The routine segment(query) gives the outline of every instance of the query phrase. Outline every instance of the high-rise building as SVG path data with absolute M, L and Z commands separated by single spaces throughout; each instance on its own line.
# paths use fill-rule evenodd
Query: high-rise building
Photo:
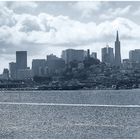
M 135 62 L 140 63 L 140 49 L 134 49 L 136 50 L 131 50 L 129 53 L 129 59 L 131 62 Z
M 55 55 L 51 54 L 52 55 L 48 55 L 47 58 L 47 65 L 49 73 L 50 74 L 52 74 L 56 72 L 56 71 L 59 72 L 65 67 L 65 61 L 61 58 L 56 57 Z
M 117 30 L 117 34 L 115 44 L 115 66 L 119 66 L 120 68 L 121 64 L 121 57 L 120 44 L 118 32 Z
M 16 63 L 15 62 L 11 62 L 10 64 L 9 62 L 9 66 L 10 78 L 14 80 L 15 78 L 16 80 Z
M 26 69 L 27 67 L 27 51 L 16 51 L 16 64 L 17 70 L 20 69 Z
M 114 57 L 113 48 L 112 48 L 107 45 L 105 48 L 102 48 L 102 62 L 103 62 L 107 64 L 112 64 L 113 66 L 114 62 Z
M 46 60 L 44 59 L 33 59 L 32 62 L 32 68 L 33 76 L 44 76 L 45 74 Z
M 62 55 L 61 56 L 65 61 L 66 64 L 70 63 L 70 62 L 75 60 L 78 61 L 83 61 L 85 56 L 85 54 L 84 50 L 76 50 L 72 49 L 69 49 L 62 51 Z

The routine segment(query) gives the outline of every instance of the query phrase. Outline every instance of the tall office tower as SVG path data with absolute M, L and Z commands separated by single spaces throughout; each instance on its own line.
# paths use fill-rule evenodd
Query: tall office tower
M 61 71 L 65 66 L 65 61 L 61 58 L 56 57 L 55 55 L 51 54 L 52 55 L 47 55 L 47 64 L 50 75 L 51 73 L 55 73 L 55 71 Z
M 104 63 L 113 65 L 114 63 L 114 57 L 113 48 L 112 48 L 107 45 L 105 48 L 102 48 L 102 62 L 104 62 Z
M 27 67 L 27 51 L 16 51 L 16 64 L 17 70 L 20 69 L 26 69 Z
M 44 76 L 45 74 L 46 60 L 44 59 L 33 59 L 32 62 L 32 68 L 33 76 Z
M 115 65 L 117 66 L 121 66 L 121 55 L 120 48 L 120 44 L 118 32 L 117 30 L 117 34 L 115 44 Z
M 131 62 L 135 62 L 140 63 L 140 49 L 134 49 L 136 50 L 131 50 L 129 53 L 129 59 Z
M 10 78 L 14 80 L 15 78 L 16 80 L 16 63 L 15 62 L 11 62 L 10 64 L 9 62 L 9 66 Z
M 78 61 L 83 61 L 85 56 L 85 54 L 84 50 L 76 50 L 72 49 L 69 49 L 62 51 L 62 55 L 61 56 L 65 61 L 66 64 L 70 63 L 70 62 L 75 60 Z

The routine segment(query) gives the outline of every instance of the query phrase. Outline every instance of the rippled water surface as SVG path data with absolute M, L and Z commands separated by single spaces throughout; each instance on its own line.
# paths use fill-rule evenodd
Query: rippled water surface
M 132 107 L 126 105 L 140 105 L 140 90 L 122 90 L 114 91 L 110 90 L 94 91 L 91 90 L 87 91 L 82 91 L 19 91 L 10 91 L 0 92 L 0 138 L 16 138 L 14 139 L 23 138 L 53 138 L 57 139 L 66 138 L 72 138 L 70 139 L 79 138 L 79 139 L 86 138 L 121 138 L 140 138 L 140 106 Z M 117 106 L 81 106 L 49 105 L 44 105 L 24 104 L 27 103 L 41 103 L 74 104 L 87 104 L 96 105 L 94 104 L 103 105 L 115 105 Z M 25 103 L 23 104 L 9 104 L 10 103 Z M 122 105 L 122 107 L 119 107 L 116 105 Z M 7 104 L 2 104 L 6 102 Z

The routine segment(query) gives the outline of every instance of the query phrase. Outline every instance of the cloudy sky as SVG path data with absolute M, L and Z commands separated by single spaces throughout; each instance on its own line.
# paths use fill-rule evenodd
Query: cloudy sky
M 34 58 L 46 58 L 46 55 L 52 53 L 60 56 L 62 50 L 69 48 L 80 49 L 90 49 L 90 50 L 98 53 L 99 60 L 101 56 L 101 48 L 106 46 L 106 44 L 114 48 L 114 42 L 116 34 L 116 30 L 119 30 L 120 39 L 121 43 L 121 52 L 122 58 L 128 58 L 129 50 L 136 49 L 140 49 L 140 2 L 124 1 L 126 2 L 117 1 L 109 2 L 94 2 L 82 2 L 79 1 L 75 2 L 58 2 L 60 1 L 52 2 L 47 1 L 41 2 L 6 2 L 2 1 L 4 2 L 0 2 L 0 63 L 0 72 L 2 72 L 3 68 L 8 66 L 9 62 L 15 61 L 15 50 L 28 50 L 28 65 L 31 66 L 31 60 Z

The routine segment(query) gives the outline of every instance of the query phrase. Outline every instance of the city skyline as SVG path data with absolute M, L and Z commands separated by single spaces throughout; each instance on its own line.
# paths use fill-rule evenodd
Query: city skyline
M 116 34 L 116 40 L 113 42 L 115 43 L 113 48 L 106 44 L 106 47 L 101 48 L 101 54 L 99 54 L 103 57 L 100 59 L 97 57 L 97 53 L 98 52 L 91 52 L 90 54 L 90 49 L 87 48 L 86 50 L 79 49 L 73 49 L 69 48 L 65 50 L 62 50 L 61 55 L 60 57 L 59 57 L 52 53 L 48 54 L 45 59 L 38 59 L 39 58 L 32 59 L 32 65 L 30 64 L 28 68 L 28 65 L 27 50 L 21 51 L 16 51 L 16 57 L 15 61 L 7 63 L 9 64 L 8 70 L 12 65 L 12 71 L 17 73 L 17 70 L 31 70 L 32 72 L 33 63 L 34 59 L 35 61 L 37 60 L 37 65 L 43 62 L 45 65 L 45 61 L 48 61 L 52 59 L 61 59 L 66 62 L 64 63 L 66 64 L 70 63 L 70 62 L 75 60 L 79 61 L 79 62 L 84 60 L 87 56 L 88 58 L 87 54 L 89 57 L 93 57 L 92 55 L 92 54 L 96 55 L 94 57 L 96 59 L 98 59 L 102 62 L 116 66 L 121 66 L 123 62 L 123 60 L 127 60 L 126 58 L 124 59 L 121 58 L 121 42 L 119 38 L 119 33 L 117 29 Z M 140 49 L 129 50 L 129 58 L 128 59 L 132 61 L 140 61 Z M 3 73 L 5 69 L 7 69 L 8 68 L 4 68 L 3 71 Z M 135 53 L 137 54 L 133 53 L 133 55 L 132 52 L 137 52 Z M 131 56 L 130 53 L 132 54 Z M 68 59 L 70 60 L 67 60 Z
M 0 74 L 0 79 L 3 80 L 30 80 L 44 78 L 51 78 L 57 80 L 62 78 L 63 79 L 66 75 L 66 80 L 67 78 L 68 80 L 70 75 L 75 77 L 76 78 L 78 73 L 77 72 L 79 71 L 81 75 L 82 73 L 80 72 L 84 71 L 83 76 L 86 76 L 86 72 L 89 72 L 87 68 L 91 69 L 91 73 L 92 79 L 95 75 L 99 78 L 102 75 L 106 76 L 110 73 L 105 73 L 109 70 L 115 76 L 117 71 L 125 77 L 126 75 L 124 74 L 130 74 L 129 76 L 131 75 L 130 73 L 136 74 L 138 76 L 136 73 L 138 72 L 140 64 L 140 49 L 136 49 L 129 51 L 129 59 L 121 59 L 121 55 L 120 51 L 121 47 L 121 42 L 119 38 L 119 34 L 117 29 L 116 39 L 114 43 L 115 44 L 114 48 L 109 47 L 108 43 L 105 47 L 101 49 L 102 54 L 102 61 L 98 60 L 97 57 L 97 52 L 90 52 L 90 49 L 85 50 L 69 49 L 63 50 L 62 53 L 61 58 L 53 54 L 52 53 L 46 56 L 46 59 L 32 59 L 32 66 L 28 68 L 27 62 L 28 58 L 27 57 L 27 51 L 16 51 L 16 61 L 14 62 L 9 62 L 9 69 L 5 68 L 4 67 L 3 72 L 4 73 Z M 92 73 L 95 67 L 98 67 L 95 69 L 95 73 L 99 70 L 102 74 L 98 77 L 96 74 Z M 97 68 L 101 68 L 100 70 Z
M 40 59 L 44 59 L 47 55 L 52 53 L 60 57 L 62 51 L 69 48 L 74 49 L 82 49 L 86 50 L 89 49 L 93 52 L 97 52 L 99 58 L 101 61 L 101 48 L 105 47 L 108 43 L 110 47 L 114 48 L 115 34 L 118 29 L 121 42 L 121 49 L 122 59 L 128 58 L 130 50 L 139 49 L 140 29 L 140 21 L 138 17 L 140 9 L 139 5 L 140 2 L 131 2 L 127 1 L 123 2 L 116 1 L 112 2 L 79 2 L 68 2 L 35 2 L 31 2 L 0 2 L 0 14 L 1 12 L 0 21 L 0 60 L 2 63 L 0 69 L 0 73 L 2 72 L 4 67 L 8 68 L 8 63 L 15 60 L 15 51 L 21 51 L 25 50 L 28 51 L 28 66 L 31 66 L 32 59 L 36 58 Z

